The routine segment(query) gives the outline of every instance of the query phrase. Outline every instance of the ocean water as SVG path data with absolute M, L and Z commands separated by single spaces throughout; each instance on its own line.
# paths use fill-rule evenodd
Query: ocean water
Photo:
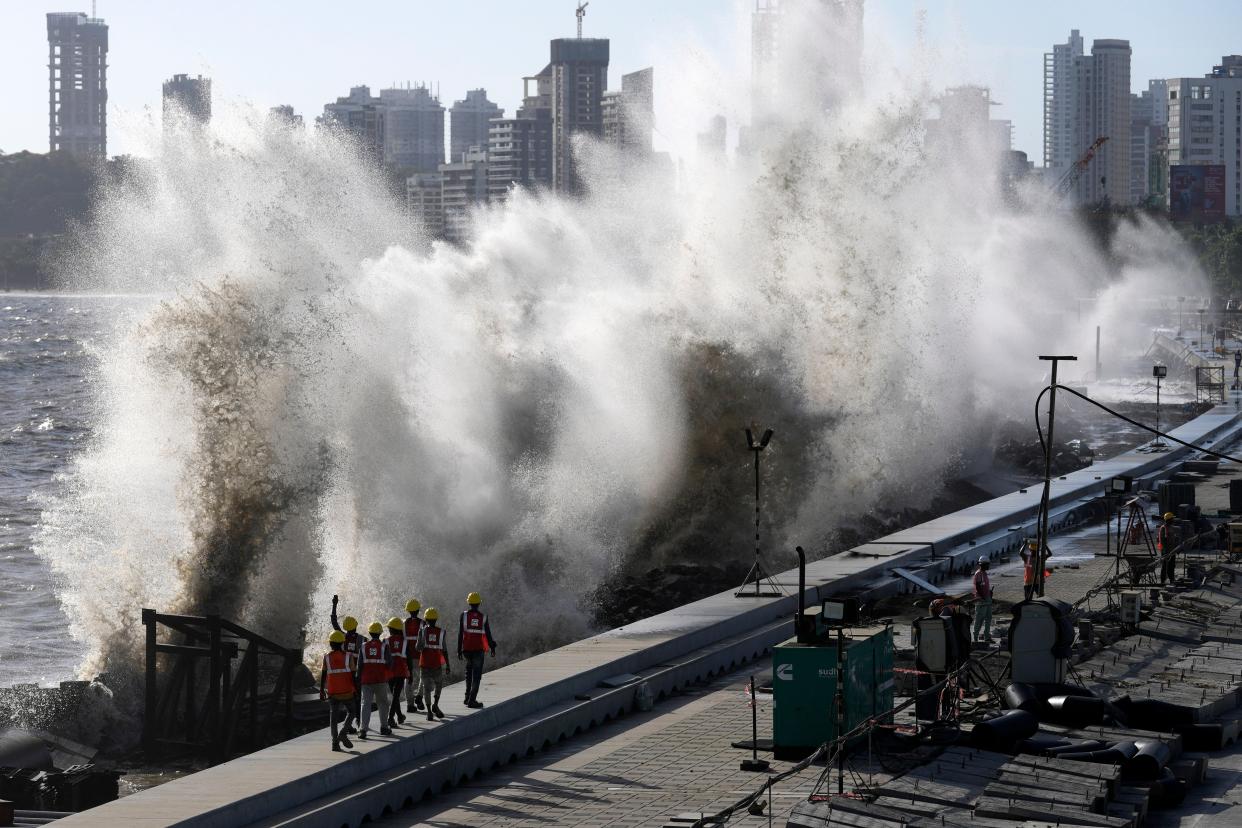
M 40 499 L 67 483 L 57 479 L 69 460 L 88 443 L 95 404 L 90 376 L 96 358 L 92 349 L 112 330 L 120 312 L 134 301 L 127 298 L 79 295 L 0 294 L 0 561 L 0 666 L 3 684 L 30 682 L 48 684 L 74 677 L 83 649 L 68 631 L 74 620 L 66 617 L 57 598 L 48 564 L 32 552 L 32 535 L 37 529 L 41 512 Z

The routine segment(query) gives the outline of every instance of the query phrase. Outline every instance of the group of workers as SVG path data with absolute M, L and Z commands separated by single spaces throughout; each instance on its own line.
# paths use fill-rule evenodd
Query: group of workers
M 444 718 L 439 702 L 445 681 L 451 674 L 446 631 L 440 624 L 439 611 L 432 606 L 423 611 L 418 599 L 411 599 L 404 605 L 408 618 L 392 617 L 384 624 L 374 620 L 367 628 L 367 636 L 359 632 L 357 619 L 349 615 L 337 622 L 338 595 L 332 598 L 331 623 L 334 629 L 328 638 L 330 650 L 324 655 L 319 684 L 321 698 L 329 702 L 333 751 L 354 747 L 348 736 L 356 733 L 360 739 L 367 740 L 373 706 L 379 710 L 379 734 L 389 735 L 407 720 L 400 703 L 404 691 L 407 713 L 423 712 L 429 722 Z M 497 649 L 488 618 L 480 609 L 482 599 L 478 592 L 470 592 L 459 620 L 456 648 L 458 659 L 465 662 L 465 705 L 473 710 L 485 706 L 478 699 L 485 656 L 489 652 L 494 659 Z

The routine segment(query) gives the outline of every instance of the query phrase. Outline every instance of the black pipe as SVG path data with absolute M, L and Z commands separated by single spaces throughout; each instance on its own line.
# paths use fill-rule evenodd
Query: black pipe
M 796 546 L 796 551 L 799 557 L 799 581 L 798 604 L 798 614 L 795 620 L 795 637 L 800 640 L 803 626 L 805 622 L 805 589 L 806 559 L 804 549 L 800 546 Z

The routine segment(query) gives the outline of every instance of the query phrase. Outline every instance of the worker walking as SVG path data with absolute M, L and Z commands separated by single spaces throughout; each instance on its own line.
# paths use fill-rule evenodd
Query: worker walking
M 465 705 L 473 709 L 483 708 L 483 703 L 478 701 L 477 696 L 480 686 L 485 654 L 489 651 L 494 659 L 496 652 L 496 644 L 492 635 L 488 618 L 479 609 L 482 597 L 476 592 L 471 592 L 467 597 L 468 608 L 461 614 L 457 646 L 458 658 L 465 660 Z
M 354 659 L 344 648 L 346 637 L 342 631 L 334 630 L 329 636 L 330 651 L 324 656 L 319 682 L 320 698 L 329 702 L 331 740 L 333 751 L 340 751 L 342 745 L 347 748 L 354 747 L 346 733 L 337 730 L 339 725 L 348 721 L 352 714 L 356 694 L 354 676 L 356 665 Z
M 371 638 L 362 644 L 359 674 L 359 682 L 361 686 L 361 716 L 359 738 L 366 741 L 371 714 L 371 709 L 373 702 L 378 707 L 381 735 L 391 735 L 392 731 L 388 725 L 391 698 L 389 692 L 389 674 L 392 663 L 392 655 L 387 643 L 381 637 L 384 627 L 378 622 L 373 622 L 367 627 Z
M 423 710 L 423 705 L 420 681 L 420 673 L 416 663 L 417 657 L 415 645 L 422 622 L 418 614 L 421 609 L 421 603 L 416 599 L 411 599 L 406 602 L 405 608 L 410 617 L 405 619 L 404 626 L 406 643 L 408 676 L 405 687 L 406 712 L 410 713 Z M 393 703 L 400 703 L 395 698 Z
M 985 555 L 978 558 L 977 567 L 973 577 L 974 619 L 972 637 L 975 642 L 992 643 L 994 639 L 991 634 L 992 613 L 994 588 L 991 584 L 989 574 L 990 561 Z M 982 628 L 983 636 L 979 636 Z
M 405 628 L 403 620 L 395 616 L 386 623 L 390 633 L 387 643 L 392 657 L 389 684 L 391 700 L 387 722 L 390 729 L 405 722 L 406 718 L 401 708 L 402 691 L 410 674 L 406 655 L 409 643 L 405 637 Z
M 1176 557 L 1175 552 L 1177 528 L 1175 522 L 1176 515 L 1172 512 L 1166 512 L 1156 534 L 1156 549 L 1162 559 L 1161 570 L 1161 585 L 1176 581 Z
M 347 616 L 338 623 L 337 617 L 338 595 L 333 595 L 330 619 L 334 630 L 342 632 L 344 636 L 343 650 L 351 656 L 355 669 L 360 662 L 361 656 L 361 648 L 366 639 L 357 631 L 358 621 L 352 616 Z M 359 719 L 360 689 L 355 680 L 354 697 L 349 709 L 349 716 L 344 723 L 343 732 L 347 734 L 357 733 L 355 726 Z
M 420 628 L 415 648 L 418 654 L 422 695 L 428 721 L 433 721 L 437 717 L 443 719 L 444 715 L 438 706 L 445 678 L 451 673 L 446 652 L 446 638 L 444 630 L 438 626 L 439 611 L 431 606 L 424 614 L 424 622 Z

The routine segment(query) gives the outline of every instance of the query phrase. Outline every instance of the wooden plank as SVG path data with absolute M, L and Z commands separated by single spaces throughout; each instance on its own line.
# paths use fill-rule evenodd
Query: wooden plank
M 894 568 L 890 571 L 895 575 L 913 584 L 921 590 L 937 596 L 941 596 L 945 595 L 944 590 L 936 586 L 903 568 Z

